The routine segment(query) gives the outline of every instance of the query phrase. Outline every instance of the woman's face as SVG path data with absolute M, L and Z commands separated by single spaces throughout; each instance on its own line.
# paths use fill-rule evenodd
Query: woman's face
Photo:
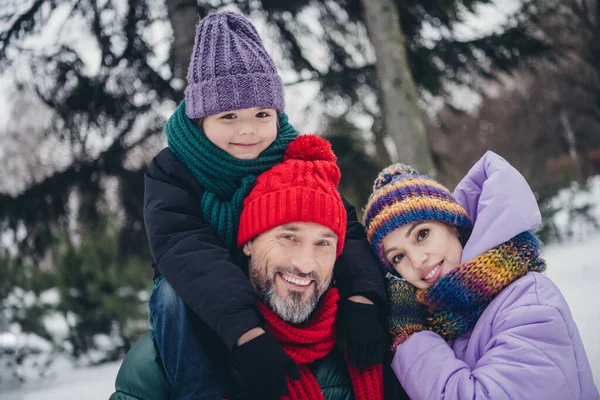
M 440 222 L 432 221 L 425 222 L 415 222 L 404 226 L 395 230 L 386 236 L 382 242 L 384 254 L 386 258 L 403 278 L 419 289 L 425 289 L 433 285 L 449 272 L 461 264 L 462 247 L 457 231 L 454 227 Z

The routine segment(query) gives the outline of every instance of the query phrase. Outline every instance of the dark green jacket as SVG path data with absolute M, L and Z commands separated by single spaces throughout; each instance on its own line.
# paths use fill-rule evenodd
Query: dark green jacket
M 163 400 L 170 399 L 171 390 L 167 380 L 157 351 L 152 338 L 152 333 L 148 332 L 137 341 L 127 354 L 119 370 L 115 383 L 116 390 L 108 400 Z M 340 353 L 334 350 L 330 355 L 313 363 L 309 367 L 315 376 L 327 400 L 354 400 L 350 380 L 346 365 Z

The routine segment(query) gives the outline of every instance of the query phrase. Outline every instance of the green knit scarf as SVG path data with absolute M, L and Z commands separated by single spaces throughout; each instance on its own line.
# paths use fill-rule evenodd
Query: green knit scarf
M 287 114 L 279 113 L 279 126 L 276 140 L 255 159 L 251 160 L 244 160 L 235 158 L 209 141 L 204 132 L 185 114 L 185 101 L 182 101 L 166 124 L 165 130 L 168 140 L 168 146 L 175 155 L 192 173 L 205 190 L 202 196 L 201 205 L 204 219 L 216 230 L 218 238 L 234 253 L 240 250 L 236 246 L 237 231 L 244 200 L 254 185 L 258 175 L 281 162 L 289 143 L 297 137 L 298 133 L 288 121 Z

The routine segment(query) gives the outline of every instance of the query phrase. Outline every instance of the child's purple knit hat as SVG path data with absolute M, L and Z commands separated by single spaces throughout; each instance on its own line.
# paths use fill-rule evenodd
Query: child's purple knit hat
M 185 90 L 186 114 L 190 119 L 198 119 L 228 111 L 255 107 L 274 108 L 281 113 L 284 109 L 284 94 L 283 85 L 273 61 L 265 49 L 255 27 L 244 17 L 236 13 L 225 12 L 208 15 L 197 24 L 194 47 L 188 71 L 188 85 Z

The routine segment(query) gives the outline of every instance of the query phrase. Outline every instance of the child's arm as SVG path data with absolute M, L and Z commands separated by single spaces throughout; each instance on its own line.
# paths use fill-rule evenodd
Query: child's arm
M 355 208 L 343 198 L 348 217 L 347 230 L 344 249 L 335 264 L 334 277 L 341 296 L 338 324 L 338 348 L 348 351 L 348 361 L 360 369 L 381 363 L 388 347 L 386 331 L 382 326 L 381 316 L 385 315 L 386 295 L 383 277 L 368 243 L 363 225 L 358 221 Z
M 481 328 L 470 337 L 468 347 L 481 355 L 472 369 L 466 362 L 457 358 L 452 348 L 438 335 L 431 331 L 416 332 L 398 347 L 393 360 L 392 367 L 398 379 L 411 399 L 551 399 L 597 398 L 597 391 L 589 394 L 590 386 L 578 381 L 582 374 L 588 373 L 591 382 L 591 373 L 582 345 L 564 301 L 557 288 L 541 287 L 536 284 L 536 279 L 548 279 L 538 274 L 525 276 L 525 281 L 500 305 L 500 309 L 489 326 L 489 338 L 479 336 L 486 328 Z M 546 298 L 555 300 L 556 306 L 537 300 L 538 291 L 551 294 Z M 526 299 L 515 304 L 509 300 L 517 298 Z
M 145 176 L 144 215 L 146 229 L 154 263 L 170 284 L 189 307 L 219 335 L 227 347 L 232 349 L 241 335 L 250 330 L 263 325 L 263 319 L 256 306 L 259 299 L 249 281 L 240 268 L 231 261 L 230 253 L 217 238 L 215 232 L 202 218 L 200 202 L 202 189 L 193 176 L 174 156 L 169 149 L 165 149 L 154 158 Z
M 386 299 L 385 283 L 376 259 L 372 252 L 366 237 L 366 233 L 362 224 L 358 220 L 355 207 L 342 197 L 346 209 L 348 218 L 344 249 L 335 264 L 334 275 L 342 300 L 354 296 L 364 296 L 372 302 L 380 307 L 384 307 Z

